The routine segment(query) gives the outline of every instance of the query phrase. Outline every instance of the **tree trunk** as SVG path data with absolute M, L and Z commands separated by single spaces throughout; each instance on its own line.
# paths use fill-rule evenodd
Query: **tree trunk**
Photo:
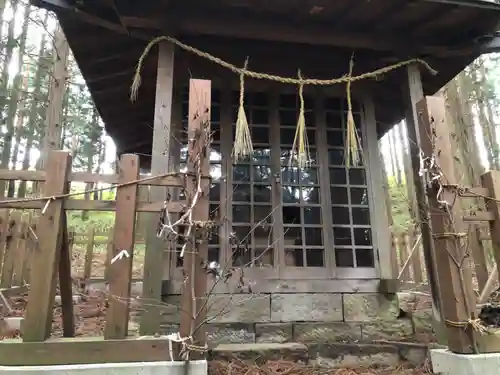
M 473 66 L 470 68 L 475 99 L 478 112 L 479 122 L 482 130 L 485 149 L 486 149 L 487 157 L 490 168 L 494 168 L 496 163 L 495 162 L 496 156 L 495 158 L 496 141 L 492 132 L 492 128 L 486 110 L 486 96 L 483 89 L 486 86 L 485 77 L 479 77 L 477 73 L 483 63 L 482 59 L 477 61 L 479 65 Z
M 46 51 L 46 34 L 44 33 L 41 38 L 38 54 L 37 66 L 32 84 L 33 86 L 33 91 L 30 98 L 29 114 L 28 115 L 26 137 L 26 149 L 23 160 L 22 167 L 23 170 L 29 170 L 31 159 L 31 152 L 35 139 L 35 134 L 40 126 L 37 126 L 39 111 L 39 104 L 41 97 L 41 92 L 42 80 L 45 74 L 48 71 L 47 66 L 47 60 L 45 55 Z M 18 197 L 25 197 L 27 189 L 27 182 L 21 180 L 18 191 Z M 48 12 L 45 12 L 44 23 L 45 25 L 48 20 Z
M 15 24 L 18 5 L 19 0 L 12 0 L 12 6 L 13 18 L 9 23 L 7 36 L 7 40 L 4 57 L 4 63 L 2 69 L 0 87 L 0 92 L 4 93 L 0 97 L 0 113 L 2 117 L 1 123 L 5 122 L 3 116 L 7 102 L 7 98 L 9 75 L 8 68 L 11 61 L 14 49 L 16 45 L 16 39 L 14 33 Z M 11 153 L 12 141 L 14 134 L 14 122 L 9 123 L 7 120 L 6 125 L 6 132 L 3 138 L 3 147 L 0 159 L 0 169 L 8 169 Z M 0 196 L 3 196 L 5 192 L 5 181 L 0 181 Z M 13 92 L 11 94 L 12 97 Z
M 399 186 L 399 182 L 396 177 L 397 173 L 398 166 L 397 165 L 396 154 L 393 136 L 394 129 L 390 129 L 387 135 L 389 146 L 389 153 L 391 168 L 392 175 L 395 179 L 397 185 Z
M 17 169 L 17 161 L 19 149 L 19 145 L 23 131 L 23 126 L 25 111 L 25 98 L 24 87 L 27 83 L 24 77 L 24 63 L 23 63 L 26 47 L 27 34 L 31 10 L 31 6 L 27 4 L 24 11 L 22 29 L 19 38 L 18 61 L 18 72 L 14 80 L 9 106 L 7 122 L 7 128 L 9 128 L 16 133 L 14 148 L 11 158 L 13 165 L 13 169 Z M 10 181 L 8 188 L 8 197 L 13 197 L 15 192 L 15 181 Z M 15 126 L 14 124 L 17 113 L 17 123 Z
M 398 144 L 402 146 L 405 143 L 401 143 L 402 139 L 401 133 L 399 128 L 400 124 L 396 124 L 393 129 L 393 141 L 394 153 L 396 168 L 396 177 L 398 185 L 400 187 L 403 183 L 401 166 L 400 164 L 399 149 Z

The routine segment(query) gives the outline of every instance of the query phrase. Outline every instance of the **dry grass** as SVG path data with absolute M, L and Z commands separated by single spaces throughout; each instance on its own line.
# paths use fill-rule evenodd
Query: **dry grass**
M 433 374 L 428 365 L 421 368 L 395 367 L 373 368 L 321 368 L 285 360 L 269 361 L 260 366 L 254 362 L 241 360 L 236 358 L 230 361 L 223 361 L 217 360 L 209 362 L 209 374 L 212 375 L 397 375 L 414 375 Z

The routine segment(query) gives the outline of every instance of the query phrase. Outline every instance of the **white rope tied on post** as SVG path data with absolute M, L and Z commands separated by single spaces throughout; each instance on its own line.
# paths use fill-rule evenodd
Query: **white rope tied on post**
M 175 332 L 168 335 L 152 336 L 141 336 L 136 339 L 138 340 L 149 339 L 153 338 L 154 339 L 164 339 L 168 340 L 169 344 L 169 351 L 170 361 L 173 362 L 174 360 L 173 346 L 173 342 L 180 343 L 181 343 L 182 347 L 182 348 L 181 352 L 187 351 L 188 347 L 187 346 L 186 341 L 191 340 L 192 342 L 192 338 L 191 336 L 185 337 L 181 337 L 179 332 Z

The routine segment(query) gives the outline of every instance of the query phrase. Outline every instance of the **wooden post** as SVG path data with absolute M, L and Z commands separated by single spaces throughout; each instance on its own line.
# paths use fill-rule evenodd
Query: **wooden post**
M 383 172 L 381 155 L 378 148 L 378 138 L 376 130 L 377 126 L 375 111 L 375 107 L 372 95 L 366 95 L 364 102 L 364 114 L 363 118 L 364 126 L 364 157 L 367 168 L 366 172 L 369 183 L 368 195 L 371 203 L 370 216 L 370 220 L 373 225 L 373 241 L 375 258 L 378 258 L 376 262 L 381 280 L 381 292 L 393 293 L 399 288 L 399 283 L 396 279 L 397 275 L 393 273 L 393 267 L 391 264 L 392 257 L 390 252 L 391 248 L 390 227 L 389 217 L 385 199 L 383 185 L 388 182 L 383 180 Z
M 475 298 L 472 288 L 472 277 L 471 270 L 467 265 L 467 250 L 462 241 L 463 222 L 460 205 L 454 204 L 456 199 L 455 192 L 445 188 L 441 192 L 435 180 L 431 182 L 432 175 L 425 176 L 428 187 L 427 194 L 429 207 L 428 212 L 434 240 L 433 254 L 438 284 L 447 288 L 441 290 L 440 296 L 443 320 L 445 320 L 448 346 L 451 351 L 459 353 L 471 353 L 473 349 L 473 333 L 463 327 L 448 322 L 462 323 L 466 324 L 475 313 Z M 444 99 L 439 97 L 426 97 L 416 104 L 419 122 L 421 146 L 423 157 L 433 158 L 443 176 L 439 183 L 456 184 L 454 166 L 453 153 L 450 146 L 451 142 L 446 121 L 446 112 Z
M 400 266 L 396 241 L 397 241 L 395 233 L 391 233 L 391 259 L 392 271 L 395 276 L 399 275 Z
M 407 134 L 409 143 L 413 182 L 415 187 L 415 194 L 418 205 L 418 208 L 415 213 L 415 218 L 420 227 L 422 238 L 422 244 L 427 273 L 427 277 L 431 292 L 432 300 L 433 316 L 435 323 L 441 322 L 440 289 L 436 274 L 436 269 L 434 255 L 434 246 L 428 218 L 428 204 L 423 182 L 420 176 L 420 159 L 421 139 L 418 121 L 417 102 L 423 98 L 423 92 L 419 68 L 415 63 L 407 67 L 408 80 L 403 92 L 407 102 L 407 113 L 406 117 L 407 127 Z M 441 332 L 437 332 L 438 341 L 442 342 Z M 438 330 L 442 327 L 437 323 L 434 328 Z M 408 178 L 407 183 L 412 183 Z
M 151 168 L 152 175 L 169 172 L 170 134 L 172 111 L 173 78 L 174 66 L 174 46 L 168 42 L 159 43 L 159 48 L 155 106 Z M 156 333 L 160 328 L 161 310 L 160 306 L 161 296 L 161 285 L 163 277 L 165 240 L 157 237 L 156 232 L 159 220 L 159 213 L 149 215 L 150 218 L 146 236 L 146 250 L 144 264 L 143 289 L 143 298 L 159 301 L 154 307 L 150 306 L 141 316 L 140 335 L 151 335 Z M 152 201 L 165 201 L 167 194 L 167 188 L 152 186 L 150 190 L 150 197 Z
M 63 325 L 63 337 L 74 337 L 75 331 L 73 308 L 73 296 L 71 270 L 71 254 L 69 244 L 69 239 L 66 213 L 63 212 L 61 225 L 62 237 L 60 245 L 60 258 L 58 272 L 59 270 L 59 286 L 61 298 L 62 321 Z M 70 191 L 69 184 L 68 185 L 67 191 Z
M 491 199 L 486 199 L 485 201 L 487 210 L 493 214 L 494 220 L 490 222 L 490 233 L 493 249 L 493 255 L 495 260 L 497 271 L 500 267 L 500 206 L 498 202 L 500 198 L 500 171 L 492 170 L 481 176 L 482 185 L 489 190 L 489 195 Z M 497 278 L 500 273 L 500 272 L 497 272 Z
M 88 281 L 91 277 L 93 256 L 94 246 L 94 240 L 95 230 L 92 224 L 88 229 L 87 234 L 87 244 L 85 257 L 84 270 L 83 279 Z
M 39 219 L 37 233 L 39 240 L 39 246 L 33 253 L 32 266 L 30 277 L 30 287 L 24 323 L 23 342 L 43 341 L 49 337 L 51 328 L 56 285 L 56 279 L 60 258 L 61 242 L 63 238 L 62 227 L 64 220 L 64 203 L 61 198 L 50 202 Z M 71 157 L 68 152 L 60 151 L 53 151 L 49 155 L 46 171 L 45 196 L 51 196 L 68 193 L 67 183 L 71 168 Z
M 1 271 L 3 263 L 6 243 L 9 225 L 9 214 L 10 216 L 9 210 L 0 210 L 0 271 Z
M 480 230 L 476 225 L 472 224 L 471 223 L 469 233 L 469 244 L 471 248 L 471 251 L 474 262 L 476 279 L 478 283 L 479 291 L 482 291 L 484 288 L 488 279 L 488 270 L 485 250 L 480 235 L 481 235 Z
M 413 281 L 416 283 L 422 283 L 423 279 L 423 275 L 421 259 L 420 254 L 420 245 L 421 244 L 417 243 L 419 237 L 415 231 L 410 229 L 409 233 L 409 237 L 410 251 L 412 251 L 414 247 L 416 247 L 411 255 L 413 272 Z
M 18 240 L 18 236 L 20 224 L 21 216 L 19 211 L 13 212 L 10 216 L 7 229 L 5 251 L 4 260 L 1 271 L 0 284 L 0 288 L 8 288 L 12 286 L 12 281 L 16 260 L 16 251 Z
M 104 273 L 104 280 L 108 283 L 109 283 L 110 277 L 109 278 L 110 270 L 110 262 L 113 257 L 114 249 L 113 251 L 114 245 L 114 230 L 112 227 L 108 232 L 106 252 L 106 257 Z
M 105 339 L 125 339 L 128 333 L 128 324 L 131 288 L 136 212 L 136 208 L 138 188 L 138 184 L 134 184 L 124 187 L 118 188 L 116 202 L 116 211 L 114 231 L 114 237 L 113 256 L 116 257 L 123 251 L 128 252 L 128 256 L 124 256 L 118 259 L 113 263 L 109 265 L 109 292 L 111 296 L 109 306 L 107 310 L 106 317 Z M 123 183 L 139 179 L 139 159 L 136 155 L 126 154 L 121 157 L 120 164 L 120 174 L 119 183 Z
M 409 239 L 407 234 L 403 232 L 400 236 L 399 249 L 402 262 L 402 268 L 400 272 L 404 272 L 402 274 L 401 280 L 409 282 L 411 279 L 408 264 L 405 268 L 404 265 L 408 263 L 409 252 L 408 245 Z
M 211 81 L 191 79 L 189 91 L 188 137 L 189 141 L 188 148 L 188 171 L 195 174 L 201 173 L 201 192 L 192 212 L 192 220 L 198 222 L 207 222 L 209 218 L 209 204 L 208 197 L 210 182 L 207 177 L 209 173 L 209 153 L 208 136 L 210 132 Z M 195 341 L 196 345 L 204 345 L 206 337 L 204 320 L 206 315 L 206 287 L 207 279 L 204 267 L 208 254 L 208 241 L 206 237 L 196 241 L 188 241 L 188 245 L 184 255 L 183 269 L 186 276 L 184 284 L 181 302 L 180 333 L 181 337 L 187 337 L 192 336 Z M 195 178 L 187 178 L 188 184 L 186 191 L 187 197 L 191 202 L 199 187 Z M 208 229 L 193 228 L 193 230 L 206 230 Z
M 27 225 L 26 218 L 21 216 L 18 226 L 17 235 L 17 243 L 15 249 L 15 259 L 13 279 L 12 282 L 13 286 L 20 286 L 24 285 L 24 267 L 25 261 L 27 254 L 27 243 L 26 239 L 27 229 Z

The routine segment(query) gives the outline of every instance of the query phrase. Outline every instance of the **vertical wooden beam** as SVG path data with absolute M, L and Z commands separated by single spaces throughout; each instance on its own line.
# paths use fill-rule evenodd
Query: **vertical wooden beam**
M 278 88 L 273 86 L 269 91 L 270 98 L 269 103 L 269 117 L 271 149 L 272 192 L 273 226 L 273 231 L 274 255 L 273 253 L 274 262 L 273 266 L 278 268 L 280 273 L 284 272 L 285 262 L 284 235 L 282 201 L 282 195 L 280 147 L 280 119 L 279 110 L 280 92 Z
M 321 212 L 323 225 L 323 229 L 325 241 L 325 263 L 328 268 L 331 277 L 335 277 L 336 266 L 333 227 L 331 209 L 332 205 L 331 201 L 330 186 L 328 154 L 326 114 L 325 109 L 325 94 L 324 90 L 320 89 L 316 91 L 315 100 L 315 108 L 317 155 L 319 167 L 319 176 L 321 204 Z
M 494 217 L 494 220 L 490 222 L 490 234 L 492 242 L 493 252 L 497 270 L 500 269 L 500 204 L 497 202 L 500 198 L 500 171 L 492 170 L 481 176 L 482 185 L 489 190 L 489 195 L 491 199 L 486 199 L 485 201 L 487 210 L 493 213 Z M 500 272 L 496 272 L 497 278 Z
M 233 132 L 232 125 L 233 121 L 232 117 L 231 98 L 231 87 L 227 84 L 221 91 L 220 116 L 221 138 L 222 168 L 222 173 L 225 178 L 221 182 L 221 198 L 220 217 L 225 219 L 221 222 L 220 241 L 220 245 L 221 253 L 220 260 L 222 268 L 228 270 L 232 267 L 232 248 L 229 240 L 232 229 L 231 225 L 232 223 L 233 175 L 232 162 L 233 164 L 232 153 L 233 138 L 232 133 Z
M 387 210 L 385 203 L 383 186 L 385 182 L 383 179 L 381 154 L 378 149 L 378 140 L 376 125 L 375 108 L 372 95 L 366 95 L 363 101 L 362 130 L 363 144 L 363 156 L 366 167 L 367 183 L 370 207 L 370 220 L 372 224 L 372 236 L 374 257 L 379 260 L 375 262 L 379 270 L 379 277 L 383 280 L 397 279 L 397 275 L 393 274 L 393 266 L 391 263 L 391 235 Z
M 67 224 L 67 218 L 65 213 L 63 213 L 61 223 L 62 238 L 60 245 L 60 257 L 58 273 L 59 273 L 59 286 L 61 298 L 62 321 L 63 325 L 63 337 L 74 337 L 75 333 L 75 329 L 73 309 L 73 296 L 71 270 L 71 254 L 69 244 L 69 238 Z M 70 191 L 69 184 L 66 191 Z
M 169 172 L 180 172 L 180 161 L 182 144 L 181 140 L 184 132 L 183 126 L 182 99 L 182 90 L 178 89 L 173 91 L 172 106 L 172 117 L 171 132 L 169 148 Z M 164 252 L 163 267 L 163 271 L 162 275 L 163 280 L 171 280 L 176 263 L 177 257 L 176 252 L 178 240 L 174 237 L 172 237 L 167 240 Z M 169 193 L 172 201 L 178 201 L 181 193 L 181 188 L 177 187 L 169 187 Z M 170 213 L 170 222 L 176 222 L 179 218 L 179 213 Z
M 114 263 L 109 265 L 109 292 L 111 296 L 109 306 L 106 313 L 106 326 L 104 334 L 106 339 L 123 339 L 127 336 L 128 330 L 128 326 L 132 273 L 133 254 L 134 250 L 135 228 L 138 185 L 133 184 L 125 187 L 118 188 L 116 202 L 116 211 L 114 231 L 114 236 L 113 257 L 117 256 L 124 250 L 128 252 L 128 256 L 124 256 L 117 259 Z M 126 154 L 121 156 L 119 183 L 125 183 L 139 179 L 139 160 L 138 156 L 130 154 Z
M 13 211 L 10 216 L 6 227 L 7 233 L 6 232 L 5 252 L 4 261 L 1 269 L 0 286 L 2 288 L 8 288 L 12 286 L 12 279 L 14 271 L 16 260 L 16 250 L 18 239 L 18 235 L 21 217 L 20 212 Z
M 4 210 L 0 210 L 0 273 L 2 268 L 4 259 L 5 249 L 7 239 L 9 224 L 9 218 L 10 214 L 9 210 L 5 209 Z
M 114 228 L 109 228 L 107 239 L 106 256 L 104 275 L 104 279 L 106 283 L 109 283 L 110 277 L 110 266 L 111 266 L 110 262 L 113 257 L 114 250 Z
M 410 275 L 411 277 L 410 272 L 409 267 L 410 269 L 409 255 L 411 250 L 411 246 L 409 249 L 409 239 L 407 234 L 403 232 L 400 236 L 399 247 L 400 254 L 402 262 L 403 267 L 405 268 L 399 272 L 402 272 L 401 279 L 405 281 L 409 281 L 411 280 Z M 404 266 L 405 264 L 407 266 L 405 267 Z
M 397 246 L 397 237 L 393 232 L 391 235 L 391 259 L 393 271 L 393 275 L 396 275 L 396 278 L 399 274 L 399 272 L 401 267 L 398 249 Z
M 467 249 L 461 241 L 460 233 L 463 229 L 462 216 L 460 205 L 455 202 L 456 197 L 454 192 L 447 189 L 442 189 L 442 194 L 438 197 L 439 187 L 428 179 L 433 176 L 427 176 L 428 189 L 427 194 L 429 206 L 429 216 L 434 240 L 433 257 L 437 271 L 438 284 L 446 287 L 446 291 L 442 290 L 440 295 L 443 320 L 445 320 L 448 346 L 451 351 L 459 353 L 471 353 L 473 349 L 472 332 L 447 322 L 468 322 L 475 312 L 475 298 L 472 288 L 472 278 L 471 269 L 467 265 Z M 437 97 L 426 97 L 417 103 L 416 107 L 418 115 L 421 147 L 424 157 L 433 157 L 443 176 L 443 183 L 456 184 L 456 179 L 448 125 L 446 121 L 446 112 L 444 99 Z M 442 202 L 449 202 L 443 208 Z
M 169 164 L 171 119 L 172 111 L 173 80 L 174 68 L 174 45 L 164 42 L 159 44 L 154 121 L 151 171 L 152 175 L 168 172 Z M 161 295 L 161 285 L 163 277 L 163 261 L 165 245 L 165 241 L 157 237 L 156 232 L 159 220 L 159 213 L 151 214 L 146 236 L 146 249 L 144 267 L 143 297 L 152 300 L 157 300 L 159 304 L 151 304 L 159 307 L 150 306 L 141 316 L 140 331 L 141 335 L 152 335 L 159 331 L 161 315 L 160 307 Z M 163 187 L 151 187 L 150 196 L 152 201 L 165 201 L 168 191 Z
M 210 145 L 209 147 L 211 96 L 211 81 L 191 79 L 189 91 L 188 138 L 188 171 L 197 175 L 201 173 L 202 177 L 200 186 L 195 178 L 188 178 L 186 192 L 188 201 L 192 201 L 197 193 L 199 196 L 192 212 L 192 220 L 203 223 L 209 221 L 209 193 L 210 181 L 206 177 L 209 173 L 209 163 Z M 193 233 L 191 238 L 187 238 L 188 245 L 184 255 L 184 271 L 185 277 L 181 302 L 180 323 L 180 337 L 187 337 L 192 336 L 197 345 L 205 345 L 206 328 L 204 323 L 206 316 L 206 293 L 207 277 L 205 267 L 208 255 L 208 241 L 207 237 L 201 238 Z M 195 226 L 194 231 L 198 231 L 201 229 Z M 197 192 L 200 187 L 201 192 Z
M 64 220 L 64 203 L 61 198 L 50 202 L 40 217 L 37 226 L 37 233 L 39 241 L 39 245 L 32 255 L 32 264 L 37 266 L 31 267 L 30 286 L 23 330 L 23 341 L 28 342 L 43 341 L 49 337 L 52 323 L 53 307 L 56 288 L 56 280 L 60 258 L 61 242 L 63 238 L 62 227 Z M 44 196 L 50 196 L 68 193 L 68 179 L 71 169 L 71 157 L 69 153 L 64 151 L 54 151 L 49 154 L 47 162 L 45 187 Z
M 14 273 L 13 277 L 12 282 L 14 286 L 19 286 L 24 284 L 24 273 L 23 275 L 24 268 L 24 264 L 27 253 L 26 239 L 27 227 L 26 217 L 21 216 L 20 219 L 17 234 L 18 238 L 15 250 L 16 254 L 16 258 L 14 266 Z
M 418 204 L 418 208 L 415 213 L 415 219 L 420 227 L 422 238 L 422 243 L 428 278 L 432 299 L 433 317 L 436 323 L 441 322 L 440 287 L 436 274 L 434 248 L 428 215 L 428 211 L 429 207 L 423 181 L 419 174 L 420 170 L 420 159 L 421 139 L 416 105 L 423 97 L 423 91 L 419 67 L 415 64 L 407 67 L 407 81 L 405 87 L 403 87 L 403 94 L 406 100 L 407 108 L 406 121 L 412 171 L 412 182 L 408 178 L 407 183 L 414 183 L 416 200 Z M 440 332 L 437 337 L 441 341 Z M 435 327 L 439 329 L 440 325 Z
M 422 267 L 420 253 L 420 244 L 415 242 L 418 240 L 418 237 L 413 229 L 408 230 L 408 235 L 409 253 L 410 253 L 413 271 L 413 281 L 416 283 L 422 283 L 423 279 Z M 415 246 L 417 247 L 412 253 L 412 251 Z
M 87 243 L 85 257 L 84 270 L 83 279 L 88 281 L 91 277 L 93 256 L 94 246 L 94 237 L 95 233 L 94 226 L 92 225 L 88 228 L 87 235 Z

